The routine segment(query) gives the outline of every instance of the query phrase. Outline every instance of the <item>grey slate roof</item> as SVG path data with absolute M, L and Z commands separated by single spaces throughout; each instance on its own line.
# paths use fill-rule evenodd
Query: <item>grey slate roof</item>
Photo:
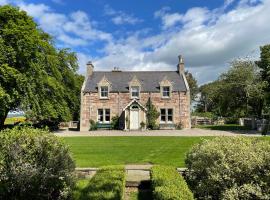
M 182 75 L 175 71 L 128 71 L 118 72 L 120 71 L 115 72 L 109 71 L 111 72 L 105 71 L 94 71 L 92 75 L 87 78 L 85 87 L 83 92 L 98 92 L 98 87 L 97 85 L 102 79 L 105 76 L 108 81 L 112 84 L 111 92 L 129 92 L 129 83 L 135 75 L 141 84 L 141 92 L 159 92 L 160 88 L 159 83 L 164 79 L 165 75 L 172 84 L 172 91 L 187 91 Z

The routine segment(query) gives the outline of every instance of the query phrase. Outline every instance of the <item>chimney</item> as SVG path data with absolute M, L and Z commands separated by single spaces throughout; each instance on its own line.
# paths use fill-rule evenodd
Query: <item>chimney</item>
M 184 69 L 185 71 L 184 66 L 184 60 L 182 56 L 183 55 L 179 55 L 178 57 L 179 59 L 178 68 L 177 66 L 179 74 L 184 73 Z
M 92 75 L 94 70 L 94 67 L 91 61 L 89 61 L 86 65 L 87 67 L 87 71 L 86 75 L 87 77 Z

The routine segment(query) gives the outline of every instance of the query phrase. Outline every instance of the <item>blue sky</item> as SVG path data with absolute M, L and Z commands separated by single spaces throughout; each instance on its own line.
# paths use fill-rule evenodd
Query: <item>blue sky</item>
M 259 46 L 270 43 L 270 26 L 268 26 L 270 15 L 270 0 L 264 0 L 154 0 L 79 0 L 0 0 L 0 5 L 9 4 L 15 5 L 28 12 L 39 25 L 43 29 L 54 37 L 56 46 L 60 48 L 69 48 L 77 53 L 80 67 L 79 73 L 85 73 L 85 63 L 90 60 L 95 64 L 95 70 L 110 70 L 114 67 L 118 67 L 123 70 L 175 70 L 178 61 L 177 56 L 181 53 L 185 59 L 186 69 L 192 72 L 201 84 L 216 79 L 218 75 L 229 68 L 229 62 L 236 58 L 250 57 L 256 60 L 259 56 Z

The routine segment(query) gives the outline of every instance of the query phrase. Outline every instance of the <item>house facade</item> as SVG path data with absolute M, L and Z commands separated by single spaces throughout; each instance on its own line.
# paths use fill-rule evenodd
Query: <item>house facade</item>
M 160 115 L 156 122 L 160 129 L 174 129 L 177 125 L 181 125 L 184 128 L 190 128 L 190 91 L 184 72 L 184 64 L 182 56 L 179 56 L 179 62 L 175 71 L 122 71 L 115 69 L 112 71 L 95 71 L 92 63 L 90 61 L 87 65 L 87 73 L 81 92 L 81 108 L 80 131 L 86 131 L 90 129 L 90 120 L 98 123 L 101 127 L 105 127 L 110 124 L 114 116 L 119 116 L 119 128 L 125 130 L 137 130 L 143 128 L 143 124 L 147 124 L 147 109 L 146 105 L 149 100 L 152 103 L 158 111 Z

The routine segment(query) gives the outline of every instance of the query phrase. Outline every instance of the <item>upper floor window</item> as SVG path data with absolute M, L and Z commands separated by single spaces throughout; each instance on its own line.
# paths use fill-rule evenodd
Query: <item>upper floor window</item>
M 173 109 L 161 109 L 160 112 L 160 119 L 161 123 L 172 123 L 173 121 Z
M 100 89 L 100 97 L 103 98 L 108 98 L 109 89 L 108 86 L 101 86 Z
M 162 96 L 166 98 L 170 97 L 170 87 L 168 86 L 163 86 L 162 91 Z
M 139 98 L 139 95 L 140 91 L 139 86 L 132 86 L 131 89 L 131 97 L 134 98 Z

